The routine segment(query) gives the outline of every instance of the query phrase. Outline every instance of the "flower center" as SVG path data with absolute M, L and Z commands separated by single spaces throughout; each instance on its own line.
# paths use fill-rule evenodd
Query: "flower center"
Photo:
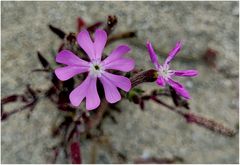
M 168 69 L 170 68 L 167 66 L 160 66 L 158 72 L 158 76 L 162 76 L 163 78 L 167 80 L 168 79 L 170 78 L 173 73 L 173 71 Z
M 104 69 L 100 62 L 98 61 L 94 61 L 90 63 L 89 70 L 90 75 L 91 75 L 95 77 L 101 77 L 101 75 L 104 71 Z
M 95 70 L 99 70 L 101 68 L 97 65 L 94 65 L 95 69 Z

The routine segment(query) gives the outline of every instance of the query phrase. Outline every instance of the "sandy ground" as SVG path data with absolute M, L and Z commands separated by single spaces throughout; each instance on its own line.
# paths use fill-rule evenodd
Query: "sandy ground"
M 32 69 L 40 67 L 36 57 L 36 50 L 40 50 L 46 56 L 50 55 L 50 50 L 57 47 L 61 41 L 48 30 L 47 24 L 50 23 L 67 31 L 75 31 L 75 17 L 80 16 L 90 23 L 99 20 L 105 20 L 107 15 L 114 14 L 118 16 L 119 22 L 116 32 L 122 32 L 128 30 L 137 30 L 138 38 L 127 42 L 133 49 L 130 55 L 136 59 L 137 66 L 147 69 L 152 67 L 145 46 L 146 39 L 152 41 L 156 49 L 167 53 L 176 42 L 181 39 L 184 43 L 183 50 L 172 64 L 173 68 L 190 69 L 196 68 L 201 74 L 195 79 L 185 78 L 180 81 L 186 85 L 192 96 L 190 103 L 192 111 L 216 120 L 231 128 L 235 128 L 239 121 L 238 116 L 238 99 L 239 95 L 238 91 L 239 41 L 238 22 L 239 24 L 238 2 L 2 2 L 1 11 L 2 30 L 1 37 L 1 93 L 2 97 L 15 93 L 22 93 L 26 84 L 31 82 L 35 87 L 46 89 L 49 85 L 45 78 L 31 72 Z M 131 163 L 143 154 L 151 156 L 168 157 L 178 156 L 183 158 L 185 163 L 238 163 L 238 141 L 239 135 L 231 138 L 219 135 L 194 125 L 187 124 L 182 118 L 162 107 L 153 103 L 148 103 L 145 112 L 140 111 L 137 106 L 125 101 L 120 104 L 124 111 L 121 115 L 115 114 L 118 122 L 115 126 L 109 119 L 104 122 L 104 130 L 111 144 L 118 150 L 126 155 L 128 159 L 127 163 Z M 31 118 L 27 121 L 25 112 L 20 113 L 1 123 L 1 163 L 48 163 L 48 158 L 51 153 L 48 148 L 55 144 L 56 140 L 52 139 L 50 135 L 50 129 L 57 117 L 56 108 L 48 100 L 43 99 L 34 112 Z M 222 72 L 215 71 L 206 66 L 201 60 L 201 56 L 209 46 L 219 52 L 217 65 Z M 110 155 L 106 149 L 100 147 L 97 153 L 97 163 L 117 163 L 116 159 Z M 92 145 L 92 141 L 82 141 L 83 163 L 90 163 L 89 151 Z M 158 87 L 153 84 L 147 84 L 142 87 L 148 90 Z M 60 156 L 57 162 L 62 163 L 69 162 Z M 185 61 L 181 57 L 191 58 L 192 60 Z M 124 41 L 120 41 L 112 46 L 126 42 Z M 10 105 L 9 110 L 16 105 Z M 159 59 L 163 61 L 164 57 Z

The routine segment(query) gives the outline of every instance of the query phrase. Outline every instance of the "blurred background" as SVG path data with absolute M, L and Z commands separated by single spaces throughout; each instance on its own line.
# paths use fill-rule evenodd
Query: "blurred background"
M 148 69 L 153 67 L 150 61 L 145 45 L 147 39 L 151 41 L 158 53 L 161 63 L 178 40 L 184 41 L 183 48 L 171 65 L 173 69 L 197 69 L 200 73 L 198 77 L 192 79 L 188 78 L 179 79 L 191 93 L 190 107 L 192 111 L 215 120 L 231 128 L 238 126 L 239 73 L 239 30 L 239 2 L 233 2 L 1 2 L 1 9 L 1 51 L 1 98 L 15 93 L 20 94 L 24 91 L 26 84 L 30 83 L 34 88 L 47 89 L 50 83 L 45 77 L 46 73 L 32 73 L 31 70 L 41 67 L 37 59 L 36 53 L 38 49 L 48 60 L 52 50 L 56 50 L 61 42 L 59 38 L 50 31 L 47 25 L 51 24 L 62 29 L 66 32 L 76 32 L 75 19 L 80 15 L 88 24 L 97 21 L 105 21 L 108 15 L 117 15 L 118 23 L 114 33 L 132 30 L 137 30 L 137 38 L 118 41 L 105 51 L 108 52 L 119 43 L 127 43 L 133 48 L 129 56 L 134 57 L 138 68 Z M 144 156 L 166 157 L 170 158 L 176 156 L 183 158 L 185 163 L 238 163 L 239 149 L 238 134 L 234 137 L 225 137 L 195 125 L 187 124 L 184 119 L 164 108 L 152 102 L 146 103 L 146 111 L 141 111 L 137 105 L 125 101 L 120 104 L 124 112 L 120 114 L 114 114 L 119 124 L 112 124 L 111 120 L 106 120 L 103 125 L 105 134 L 113 147 L 127 156 L 127 163 L 133 163 L 135 159 Z M 1 163 L 48 163 L 48 158 L 52 154 L 49 148 L 56 143 L 57 139 L 51 138 L 51 128 L 58 116 L 55 106 L 48 99 L 42 99 L 41 103 L 38 104 L 30 119 L 26 119 L 27 112 L 22 112 L 12 116 L 7 120 L 1 123 Z M 111 156 L 105 146 L 97 146 L 96 163 L 118 163 L 117 159 Z M 94 141 L 85 140 L 80 143 L 84 163 L 90 163 L 91 151 Z M 215 67 L 205 62 L 203 56 L 209 48 L 217 51 Z M 146 91 L 157 88 L 155 83 L 141 85 Z M 68 163 L 60 153 L 57 163 Z M 4 109 L 12 109 L 18 105 L 9 105 Z

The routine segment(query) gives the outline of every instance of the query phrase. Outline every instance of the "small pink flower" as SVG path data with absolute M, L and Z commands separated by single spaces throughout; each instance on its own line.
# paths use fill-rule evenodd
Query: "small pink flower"
M 97 89 L 97 79 L 99 79 L 103 85 L 104 90 L 106 99 L 109 103 L 114 103 L 120 100 L 121 96 L 117 88 L 119 88 L 127 92 L 131 89 L 131 83 L 129 79 L 123 76 L 111 74 L 108 70 L 117 70 L 127 72 L 133 69 L 135 64 L 134 60 L 125 57 L 123 56 L 131 50 L 127 45 L 121 45 L 112 51 L 107 58 L 101 61 L 103 50 L 107 41 L 107 33 L 103 30 L 95 30 L 94 41 L 91 39 L 89 34 L 87 30 L 84 30 L 79 33 L 77 37 L 77 41 L 80 46 L 86 53 L 91 61 L 84 61 L 68 50 L 64 50 L 59 53 L 56 57 L 56 61 L 59 63 L 67 65 L 67 66 L 55 69 L 55 73 L 57 77 L 61 80 L 67 80 L 80 73 L 88 72 L 88 75 L 84 81 L 76 88 L 71 92 L 69 97 L 72 105 L 79 106 L 85 97 L 86 99 L 86 109 L 91 110 L 96 109 L 100 104 L 100 100 Z
M 167 83 L 168 84 L 175 89 L 176 92 L 182 96 L 187 99 L 190 99 L 190 96 L 188 92 L 184 87 L 183 85 L 177 82 L 172 79 L 174 76 L 193 77 L 198 75 L 198 71 L 194 70 L 170 70 L 169 68 L 169 64 L 171 61 L 181 49 L 181 43 L 179 42 L 177 42 L 176 46 L 170 52 L 168 56 L 163 65 L 160 65 L 158 62 L 158 58 L 150 42 L 148 40 L 147 42 L 147 49 L 148 49 L 151 60 L 158 72 L 156 83 L 160 86 L 164 87 L 166 84 Z

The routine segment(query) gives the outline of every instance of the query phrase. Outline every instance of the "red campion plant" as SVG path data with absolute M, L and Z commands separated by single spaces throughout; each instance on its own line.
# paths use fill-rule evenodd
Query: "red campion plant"
M 101 98 L 101 104 L 95 111 L 87 111 L 79 107 L 74 107 L 70 104 L 68 96 L 75 86 L 75 79 L 72 78 L 66 81 L 61 81 L 55 76 L 53 68 L 49 61 L 45 59 L 43 55 L 39 52 L 37 52 L 37 57 L 43 68 L 39 69 L 34 69 L 33 72 L 47 72 L 50 76 L 47 81 L 51 81 L 50 87 L 46 90 L 33 89 L 30 84 L 26 84 L 26 91 L 23 95 L 15 94 L 2 98 L 1 103 L 1 121 L 6 121 L 11 115 L 25 110 L 29 110 L 28 119 L 38 103 L 40 103 L 42 96 L 46 97 L 55 105 L 62 115 L 62 122 L 52 128 L 52 137 L 60 136 L 61 140 L 58 145 L 51 147 L 53 154 L 53 158 L 51 163 L 55 163 L 60 150 L 63 149 L 66 157 L 70 163 L 74 163 L 78 164 L 82 162 L 80 146 L 80 138 L 90 139 L 94 141 L 103 142 L 101 140 L 104 136 L 104 132 L 102 129 L 102 123 L 106 118 L 110 118 L 113 123 L 117 124 L 117 121 L 112 114 L 112 110 L 121 113 L 121 107 L 118 106 L 119 103 L 109 104 L 102 96 L 104 95 L 102 86 L 98 83 L 99 94 Z M 185 119 L 187 123 L 198 125 L 216 133 L 226 136 L 234 136 L 236 132 L 211 119 L 206 118 L 190 112 L 190 107 L 187 101 L 183 99 L 176 93 L 174 89 L 170 87 L 165 89 L 158 90 L 154 90 L 149 94 L 145 94 L 144 90 L 136 86 L 143 83 L 156 81 L 155 75 L 157 70 L 151 69 L 143 72 L 142 69 L 134 69 L 134 70 L 123 75 L 131 79 L 132 90 L 127 93 L 121 92 L 122 98 L 126 99 L 135 104 L 138 104 L 141 110 L 145 110 L 145 101 L 152 101 L 178 114 Z M 109 37 L 106 46 L 118 40 L 136 37 L 136 31 L 130 31 L 122 33 L 112 34 L 118 22 L 116 16 L 108 16 L 107 22 L 97 22 L 89 26 L 85 22 L 82 18 L 78 17 L 76 24 L 76 33 L 67 33 L 60 29 L 52 25 L 48 25 L 51 31 L 57 35 L 62 41 L 58 49 L 58 52 L 64 49 L 67 49 L 77 53 L 83 55 L 86 53 L 76 45 L 76 35 L 81 29 L 86 28 L 91 34 L 98 28 L 103 28 L 107 33 Z M 184 159 L 178 157 L 176 159 L 160 158 L 136 159 L 135 163 L 174 163 Z M 16 102 L 20 102 L 24 104 L 22 107 L 6 112 L 4 108 L 4 105 Z M 127 162 L 127 156 L 111 147 L 112 153 L 117 156 L 120 162 Z M 173 105 L 169 105 L 163 101 L 164 97 L 172 98 Z M 95 159 L 93 155 L 92 161 L 94 164 Z M 81 56 L 82 60 L 87 56 Z M 76 77 L 81 80 L 84 77 Z M 56 63 L 55 65 L 60 65 Z

